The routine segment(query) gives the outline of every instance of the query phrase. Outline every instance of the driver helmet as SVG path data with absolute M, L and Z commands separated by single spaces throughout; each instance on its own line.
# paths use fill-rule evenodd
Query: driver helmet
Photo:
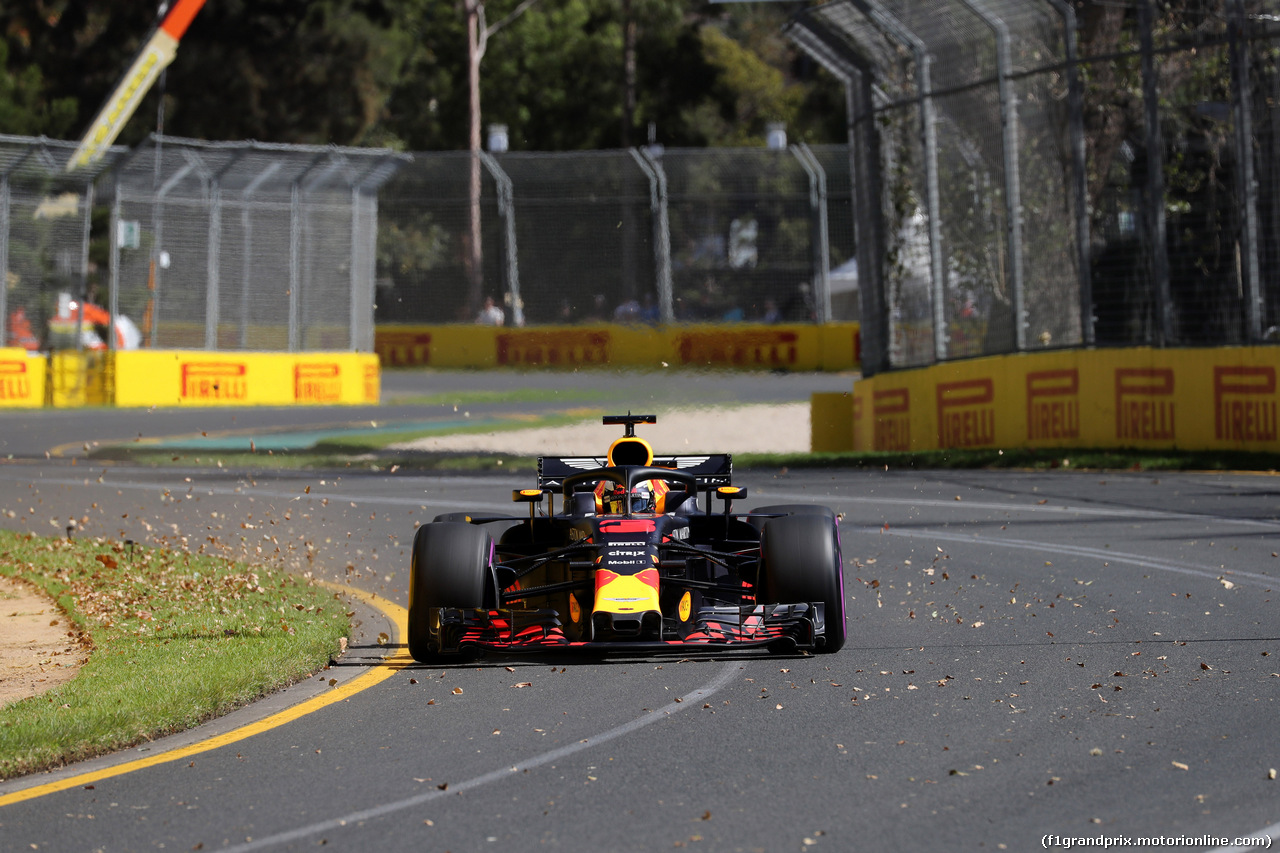
M 653 511 L 654 507 L 654 499 L 653 492 L 648 484 L 642 483 L 633 487 L 631 495 L 631 511 L 634 513 L 648 513 Z
M 653 489 L 648 483 L 634 485 L 631 491 L 631 502 L 630 507 L 632 513 L 649 513 L 654 511 L 655 502 Z M 626 488 L 619 483 L 603 496 L 602 502 L 605 513 L 621 513 L 625 511 Z

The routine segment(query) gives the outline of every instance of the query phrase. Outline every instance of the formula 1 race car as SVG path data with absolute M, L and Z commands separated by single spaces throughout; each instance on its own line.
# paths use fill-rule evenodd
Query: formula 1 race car
M 750 512 L 734 512 L 733 502 L 747 497 L 747 489 L 733 486 L 731 455 L 655 457 L 649 443 L 635 435 L 635 425 L 656 423 L 656 415 L 604 416 L 605 425 L 623 425 L 626 433 L 611 444 L 605 457 L 540 457 L 537 488 L 515 490 L 512 500 L 530 504 L 528 517 L 450 512 L 419 528 L 412 549 L 407 643 L 415 660 L 433 662 L 482 649 L 512 652 L 580 648 L 651 651 L 765 646 L 774 651 L 836 652 L 846 641 L 846 615 L 838 519 L 828 507 L 808 504 L 765 506 Z M 561 511 L 555 512 L 555 495 L 562 495 Z M 722 511 L 712 512 L 715 500 L 723 503 Z

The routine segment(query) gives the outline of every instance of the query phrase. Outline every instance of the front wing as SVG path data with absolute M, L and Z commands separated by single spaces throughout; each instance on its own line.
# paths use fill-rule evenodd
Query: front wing
M 432 608 L 429 619 L 432 644 L 445 654 L 473 649 L 485 649 L 514 653 L 572 649 L 663 651 L 697 648 L 715 649 L 786 645 L 806 650 L 815 648 L 824 631 L 824 607 L 820 602 L 780 605 L 706 606 L 695 612 L 687 622 L 665 621 L 662 640 L 614 640 L 606 641 L 570 640 L 566 635 L 557 611 L 553 609 L 480 609 Z

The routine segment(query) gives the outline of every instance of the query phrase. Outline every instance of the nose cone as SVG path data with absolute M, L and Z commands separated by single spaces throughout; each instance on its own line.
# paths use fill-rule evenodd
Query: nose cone
M 658 590 L 659 586 L 659 575 L 656 569 L 645 569 L 635 574 L 623 575 L 610 570 L 601 568 L 596 571 L 596 588 L 594 612 L 623 613 L 640 613 L 659 610 Z
M 622 575 L 602 567 L 596 571 L 596 598 L 591 623 L 594 640 L 616 640 L 659 639 L 663 630 L 658 596 L 659 576 L 657 569 L 646 569 L 634 574 Z

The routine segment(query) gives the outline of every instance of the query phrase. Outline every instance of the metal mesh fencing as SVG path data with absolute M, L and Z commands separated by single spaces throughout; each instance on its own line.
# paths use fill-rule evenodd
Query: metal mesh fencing
M 90 264 L 89 247 L 94 171 L 67 175 L 66 166 L 75 149 L 75 144 L 39 138 L 0 136 L 0 270 L 5 275 L 0 287 L 0 346 L 17 346 L 34 350 L 82 345 L 75 332 L 80 306 L 97 288 L 97 272 Z M 101 165 L 109 165 L 125 151 L 119 147 L 108 150 Z
M 372 349 L 377 189 L 406 158 L 386 151 L 251 143 L 209 143 L 155 136 L 120 160 L 107 181 L 112 221 L 110 311 L 127 316 L 139 327 L 143 345 L 154 347 L 275 350 Z
M 852 176 L 849 147 L 845 145 L 814 145 L 809 150 L 825 177 L 825 207 L 827 222 L 826 264 L 828 271 L 827 287 L 830 297 L 832 319 L 845 321 L 858 320 L 861 308 L 858 286 Z
M 676 319 L 694 321 L 760 319 L 774 311 L 791 321 L 811 321 L 817 318 L 812 283 L 808 180 L 799 162 L 788 151 L 742 150 L 729 151 L 684 149 L 666 152 L 662 159 L 671 194 L 673 289 Z
M 650 182 L 637 159 L 625 150 L 571 154 L 505 154 L 494 157 L 513 185 L 518 267 L 525 322 L 532 324 L 618 319 L 637 320 L 641 315 L 656 316 L 660 299 L 655 272 L 654 235 L 650 198 Z
M 1280 5 L 1276 0 L 1210 0 L 1189 4 L 1165 0 L 1072 4 L 1059 0 L 837 0 L 796 15 L 788 32 L 801 48 L 843 78 L 858 112 L 850 117 L 855 160 L 879 163 L 878 199 L 860 204 L 854 211 L 868 287 L 863 289 L 864 369 L 868 372 L 977 355 L 1079 345 L 1222 345 L 1274 340 L 1280 306 L 1280 175 L 1277 171 Z M 1090 15 L 1090 41 L 1082 55 L 1076 14 Z
M 153 138 L 133 150 L 115 149 L 104 174 L 62 174 L 73 144 L 21 139 L 0 147 L 4 249 L 9 281 L 3 293 L 23 328 L 35 329 L 34 349 L 78 344 L 48 338 L 58 301 L 93 301 L 136 331 L 131 342 L 106 334 L 102 345 L 235 350 L 369 349 L 377 322 L 475 322 L 489 296 L 508 323 L 856 320 L 859 310 L 848 146 L 697 150 L 627 150 L 554 154 L 423 153 L 412 157 L 384 151 Z M 98 209 L 109 211 L 109 227 L 97 226 L 109 257 L 101 270 L 88 264 L 95 176 Z
M 376 316 L 379 322 L 468 322 L 475 318 L 483 294 L 500 295 L 505 292 L 503 254 L 493 248 L 501 246 L 505 234 L 498 212 L 498 188 L 490 171 L 477 168 L 478 193 L 475 199 L 478 233 L 471 229 L 472 200 L 470 187 L 472 159 L 468 153 L 437 153 L 414 156 L 382 190 L 379 197 L 377 274 L 378 291 Z M 479 266 L 474 266 L 471 245 L 478 242 Z
M 604 321 L 647 322 L 857 319 L 856 270 L 839 268 L 853 257 L 851 187 L 848 146 L 792 147 L 783 149 L 662 149 L 559 153 L 456 154 L 420 152 L 380 193 L 377 319 L 381 322 L 475 322 L 487 296 L 502 310 L 504 323 L 516 325 Z M 829 281 L 834 270 L 843 296 L 833 299 Z M 479 192 L 473 188 L 472 163 L 480 165 Z

